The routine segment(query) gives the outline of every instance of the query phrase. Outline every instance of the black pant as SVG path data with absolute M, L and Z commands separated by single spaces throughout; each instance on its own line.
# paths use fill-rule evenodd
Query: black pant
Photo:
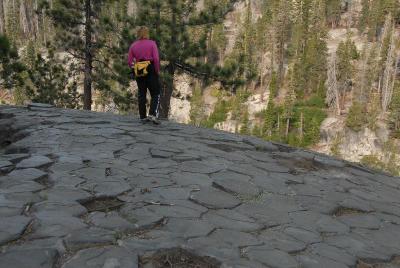
M 157 73 L 155 72 L 154 65 L 150 64 L 148 67 L 148 75 L 144 77 L 137 77 L 136 79 L 138 87 L 138 101 L 140 118 L 143 119 L 147 117 L 146 112 L 146 101 L 147 89 L 150 91 L 151 99 L 149 114 L 150 115 L 158 117 L 158 113 L 160 100 L 160 88 L 159 77 Z

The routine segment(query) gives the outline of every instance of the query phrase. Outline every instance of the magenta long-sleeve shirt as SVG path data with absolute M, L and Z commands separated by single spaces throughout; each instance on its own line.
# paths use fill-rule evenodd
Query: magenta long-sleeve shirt
M 154 65 L 156 73 L 159 73 L 160 69 L 160 62 L 158 48 L 156 42 L 152 40 L 147 39 L 143 39 L 137 41 L 132 44 L 129 50 L 128 59 L 128 63 L 129 67 L 132 67 L 133 63 L 140 60 L 145 60 L 152 61 Z

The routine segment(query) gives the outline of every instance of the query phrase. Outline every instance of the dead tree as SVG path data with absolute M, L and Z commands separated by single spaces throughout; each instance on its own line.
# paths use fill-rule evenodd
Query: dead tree
M 327 77 L 328 75 L 327 84 L 327 91 L 326 102 L 329 107 L 332 108 L 336 109 L 337 116 L 341 114 L 340 96 L 337 79 L 337 74 L 336 57 L 336 53 L 333 53 L 333 54 L 328 64 L 328 72 Z
M 395 75 L 397 66 L 394 66 L 396 62 L 397 65 L 395 47 L 395 31 L 394 27 L 393 27 L 390 39 L 390 42 L 387 57 L 385 64 L 385 67 L 382 82 L 381 98 L 382 102 L 382 112 L 386 112 L 391 102 L 391 101 L 393 94 Z

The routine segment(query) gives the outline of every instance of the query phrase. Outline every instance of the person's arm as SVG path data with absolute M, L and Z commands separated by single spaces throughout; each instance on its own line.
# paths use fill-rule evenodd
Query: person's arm
M 152 52 L 153 59 L 155 70 L 155 71 L 158 75 L 160 71 L 160 61 L 158 49 L 156 42 L 154 42 Z
M 133 46 L 131 46 L 128 53 L 128 64 L 131 69 L 132 67 L 135 56 L 134 55 L 133 49 Z

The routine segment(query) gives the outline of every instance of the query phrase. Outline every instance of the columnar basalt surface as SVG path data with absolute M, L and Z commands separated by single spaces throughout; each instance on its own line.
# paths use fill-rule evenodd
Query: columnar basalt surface
M 90 112 L 58 109 L 37 105 L 29 108 L 0 106 L 0 267 L 183 267 L 269 267 L 273 268 L 308 267 L 399 267 L 400 243 L 400 179 L 371 171 L 362 167 L 317 154 L 255 139 L 212 130 L 164 122 L 162 126 L 142 125 L 135 118 Z

